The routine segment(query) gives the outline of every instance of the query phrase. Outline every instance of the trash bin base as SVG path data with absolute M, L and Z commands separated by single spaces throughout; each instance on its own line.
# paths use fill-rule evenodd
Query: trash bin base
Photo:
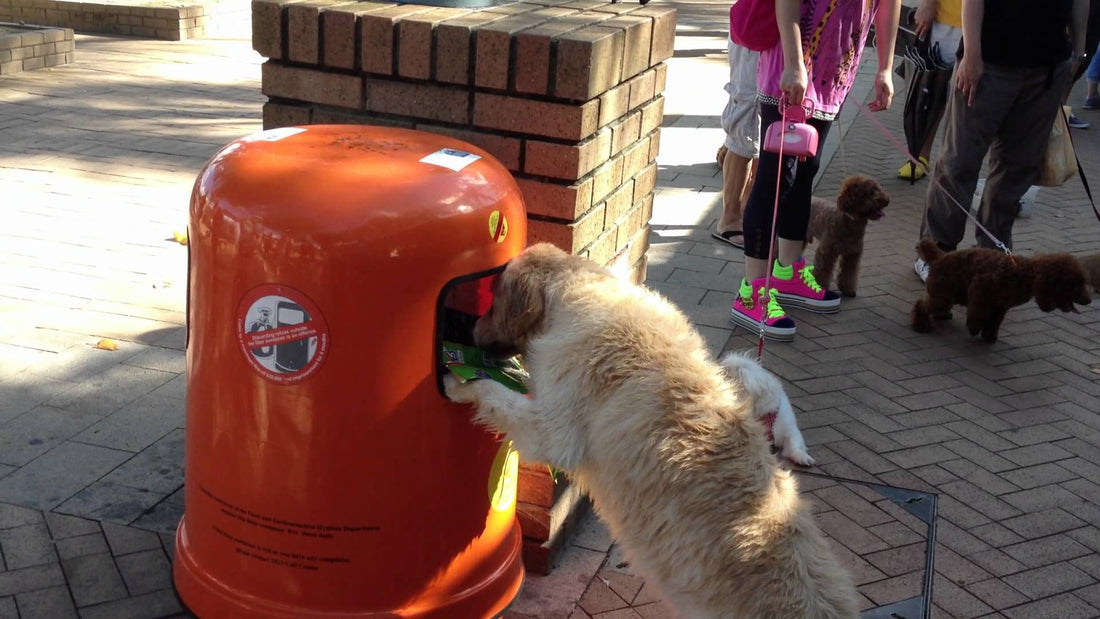
M 174 588 L 177 596 L 188 611 L 201 619 L 215 619 L 223 617 L 238 619 L 361 619 L 377 617 L 415 617 L 435 619 L 469 619 L 477 617 L 494 618 L 502 616 L 518 595 L 524 581 L 524 570 L 521 558 L 521 538 L 518 523 L 513 528 L 507 560 L 498 571 L 479 586 L 445 600 L 445 605 L 412 613 L 407 609 L 366 609 L 359 611 L 338 612 L 277 604 L 224 586 L 205 573 L 192 558 L 186 543 L 186 514 L 181 520 L 177 531 L 175 545 L 175 559 L 172 566 Z

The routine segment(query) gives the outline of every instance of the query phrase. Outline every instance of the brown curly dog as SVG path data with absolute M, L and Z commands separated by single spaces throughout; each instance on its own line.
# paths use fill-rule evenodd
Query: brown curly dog
M 857 282 L 867 222 L 879 219 L 884 216 L 884 210 L 891 198 L 876 181 L 866 176 L 854 175 L 844 181 L 835 204 L 819 198 L 811 199 L 811 215 L 807 233 L 806 244 L 818 240 L 814 261 L 814 274 L 819 284 L 828 289 L 835 269 L 837 272 L 837 287 L 844 296 L 856 297 Z
M 996 342 L 1001 324 L 1009 308 L 1027 303 L 1033 296 L 1041 310 L 1048 313 L 1058 308 L 1064 312 L 1078 312 L 1073 304 L 1088 305 L 1091 300 L 1081 264 L 1070 254 L 1050 254 L 1031 258 L 1006 254 L 997 249 L 973 248 L 946 253 L 930 239 L 923 239 L 917 248 L 919 255 L 930 265 L 925 297 L 915 302 L 911 314 L 913 330 L 923 333 L 931 331 L 931 318 L 950 319 L 950 308 L 956 304 L 967 306 L 966 325 L 971 336 L 980 335 L 985 341 Z

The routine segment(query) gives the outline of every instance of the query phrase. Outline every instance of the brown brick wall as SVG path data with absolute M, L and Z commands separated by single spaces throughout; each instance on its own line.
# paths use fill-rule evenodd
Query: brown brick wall
M 80 32 L 125 35 L 170 40 L 184 40 L 203 36 L 209 14 L 206 7 L 199 5 L 175 7 L 144 7 L 59 0 L 7 0 L 0 4 L 0 22 L 10 22 L 67 28 Z
M 675 9 L 601 0 L 531 0 L 473 11 L 371 2 L 343 3 L 338 0 L 253 0 L 253 47 L 269 59 L 263 69 L 263 90 L 270 98 L 264 109 L 264 128 L 315 123 L 370 124 L 405 127 L 454 136 L 488 151 L 513 173 L 526 201 L 529 243 L 546 241 L 604 264 L 640 283 L 644 280 L 666 72 L 664 61 L 672 55 Z M 533 467 L 522 480 L 517 511 L 525 525 L 525 549 L 551 547 L 555 534 L 546 499 L 546 473 Z M 528 555 L 528 569 L 541 570 L 548 564 L 545 552 Z
M 375 1 L 325 0 L 253 0 L 253 47 L 264 56 L 263 89 L 270 99 L 264 110 L 265 127 L 312 123 L 362 123 L 414 128 L 455 136 L 489 151 L 514 173 L 523 190 L 531 222 L 531 240 L 549 240 L 571 251 L 644 275 L 644 238 L 655 180 L 667 71 L 664 61 L 673 53 L 675 9 L 599 0 L 531 0 L 478 10 L 449 9 Z
M 75 49 L 72 30 L 63 28 L 33 28 L 10 34 L 0 34 L 0 76 L 70 63 L 74 60 Z

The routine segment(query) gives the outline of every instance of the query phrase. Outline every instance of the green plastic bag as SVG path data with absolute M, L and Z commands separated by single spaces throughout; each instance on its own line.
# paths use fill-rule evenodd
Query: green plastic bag
M 443 345 L 444 362 L 449 371 L 462 382 L 480 379 L 489 379 L 500 383 L 513 390 L 523 394 L 527 393 L 526 383 L 529 377 L 519 356 L 504 358 L 498 358 L 478 348 L 445 341 Z

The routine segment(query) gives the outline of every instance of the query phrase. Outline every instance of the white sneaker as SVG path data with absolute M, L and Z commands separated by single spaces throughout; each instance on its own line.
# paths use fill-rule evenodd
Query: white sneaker
M 922 282 L 926 282 L 929 274 L 929 266 L 919 255 L 914 262 L 914 271 L 920 278 Z
M 1039 191 L 1039 186 L 1031 186 L 1020 199 L 1019 206 L 1018 217 L 1023 218 L 1027 218 L 1031 217 L 1033 210 L 1033 204 Z

